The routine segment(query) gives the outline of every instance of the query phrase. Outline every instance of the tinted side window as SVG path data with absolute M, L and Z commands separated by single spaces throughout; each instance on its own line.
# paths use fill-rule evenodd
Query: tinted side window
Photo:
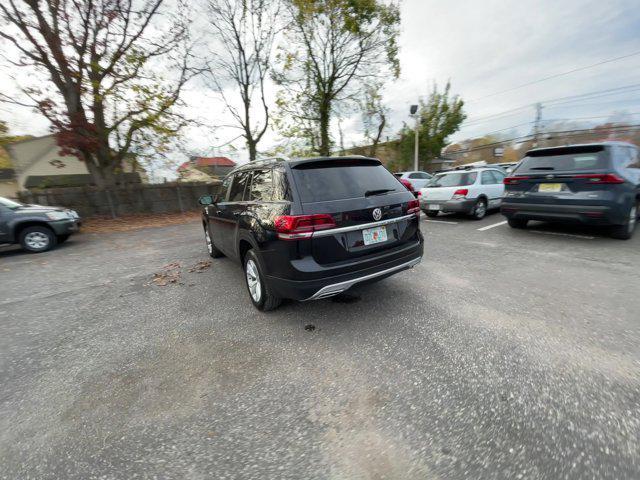
M 218 190 L 219 197 L 219 201 L 223 202 L 224 201 L 228 198 L 229 190 L 232 183 L 233 178 L 234 177 L 230 175 L 225 178 L 220 186 Z
M 417 173 L 411 173 L 408 178 L 415 179 L 421 179 L 422 177 L 422 175 L 421 174 L 416 172 Z
M 249 179 L 249 172 L 241 172 L 234 175 L 233 181 L 227 201 L 232 202 L 238 202 L 243 200 L 244 191 Z
M 265 170 L 257 170 L 253 171 L 251 183 L 251 190 L 249 200 L 254 201 L 271 201 L 273 192 L 272 169 L 267 169 Z
M 290 200 L 291 198 L 289 183 L 287 176 L 285 172 L 282 168 L 275 167 L 272 172 L 273 178 L 273 191 L 272 200 L 277 201 Z

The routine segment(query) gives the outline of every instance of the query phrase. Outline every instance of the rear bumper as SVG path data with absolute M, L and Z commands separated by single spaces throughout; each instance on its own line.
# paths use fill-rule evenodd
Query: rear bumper
M 509 202 L 503 201 L 501 207 L 501 213 L 509 219 L 526 220 L 536 220 L 554 222 L 560 222 L 577 223 L 593 225 L 610 225 L 623 224 L 626 220 L 626 214 L 624 209 L 619 205 L 572 205 L 550 204 L 532 204 Z
M 372 282 L 385 278 L 399 272 L 413 267 L 421 261 L 423 253 L 423 241 L 420 236 L 420 241 L 412 245 L 400 256 L 394 256 L 390 259 L 385 259 L 373 266 L 359 269 L 356 263 L 349 273 L 337 275 L 329 275 L 309 280 L 296 280 L 267 276 L 267 280 L 275 295 L 280 297 L 302 301 L 326 298 L 342 292 L 357 284 Z
M 429 206 L 434 204 L 439 206 L 438 211 L 445 213 L 464 213 L 468 214 L 472 212 L 475 204 L 475 199 L 441 201 L 431 200 L 424 200 L 420 199 L 420 206 L 423 211 L 429 211 Z

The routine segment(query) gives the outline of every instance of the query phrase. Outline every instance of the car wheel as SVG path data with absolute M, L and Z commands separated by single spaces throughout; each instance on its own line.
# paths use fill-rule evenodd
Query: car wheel
M 39 253 L 47 251 L 54 247 L 57 243 L 57 239 L 54 233 L 50 228 L 43 226 L 34 226 L 24 229 L 20 234 L 20 244 L 25 251 L 32 253 Z
M 245 277 L 250 298 L 255 307 L 262 311 L 268 311 L 273 310 L 279 306 L 282 299 L 273 295 L 264 275 L 256 255 L 253 250 L 249 250 L 246 254 L 244 260 L 244 265 Z
M 472 212 L 472 216 L 475 220 L 479 220 L 483 219 L 486 215 L 487 211 L 487 203 L 485 199 L 481 198 L 479 198 L 474 207 Z
M 429 217 L 433 218 L 438 216 L 439 212 L 440 211 L 424 210 L 424 213 Z
M 218 258 L 223 256 L 222 252 L 216 248 L 210 235 L 208 227 L 205 224 L 204 228 L 205 236 L 205 240 L 208 253 L 212 258 Z
M 512 219 L 507 220 L 508 224 L 511 228 L 522 229 L 526 228 L 528 222 L 527 220 L 510 218 Z
M 65 242 L 70 236 L 69 234 L 66 234 L 62 235 L 58 235 L 57 238 L 57 243 L 60 244 Z
M 611 235 L 613 238 L 626 240 L 632 238 L 634 233 L 637 221 L 638 213 L 638 205 L 633 205 L 630 209 L 626 222 L 622 225 L 618 225 L 614 227 L 611 232 Z

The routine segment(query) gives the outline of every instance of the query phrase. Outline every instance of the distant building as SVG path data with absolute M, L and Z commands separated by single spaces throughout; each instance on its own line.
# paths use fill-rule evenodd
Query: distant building
M 219 180 L 225 176 L 236 167 L 236 163 L 227 157 L 191 157 L 189 161 L 185 162 L 179 166 L 177 170 L 180 181 L 191 182 L 209 182 L 213 180 Z
M 73 186 L 85 186 L 94 185 L 94 181 L 85 163 L 75 156 L 71 155 L 59 155 L 60 148 L 56 143 L 54 135 L 30 138 L 6 145 L 6 149 L 8 153 L 15 172 L 15 180 L 19 191 L 35 188 L 47 188 Z M 122 163 L 122 174 L 118 175 L 118 181 L 126 183 L 140 183 L 146 179 L 146 171 L 134 160 L 127 160 Z

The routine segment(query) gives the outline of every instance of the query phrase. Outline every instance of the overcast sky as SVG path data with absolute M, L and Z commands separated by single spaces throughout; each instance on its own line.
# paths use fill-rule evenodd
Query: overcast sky
M 392 110 L 391 127 L 387 133 L 391 138 L 408 117 L 408 108 L 422 95 L 427 95 L 434 81 L 442 85 L 450 78 L 453 91 L 465 99 L 468 122 L 451 140 L 457 140 L 494 132 L 527 134 L 534 118 L 533 103 L 567 96 L 627 86 L 636 86 L 616 95 L 606 95 L 593 99 L 546 105 L 543 109 L 543 122 L 555 119 L 584 119 L 578 122 L 605 122 L 608 116 L 626 111 L 636 123 L 640 123 L 640 11 L 637 0 L 582 1 L 576 0 L 487 0 L 479 1 L 405 0 L 402 5 L 401 78 L 387 85 L 385 99 Z M 233 122 L 220 103 L 197 85 L 193 85 L 185 97 L 192 115 L 219 125 Z M 233 152 L 226 147 L 214 152 L 211 147 L 228 142 L 240 132 L 229 128 L 219 128 L 215 133 L 199 130 L 188 131 L 188 142 L 196 153 L 222 153 L 243 160 L 247 157 L 243 151 Z M 48 123 L 28 110 L 0 105 L 0 117 L 8 121 L 13 133 L 48 134 Z M 636 52 L 639 54 L 497 95 L 493 94 L 543 78 Z M 346 133 L 346 146 L 362 143 L 360 118 L 356 115 L 343 125 Z M 0 76 L 3 92 L 13 88 L 6 70 Z M 278 133 L 270 133 L 260 149 L 265 149 L 278 141 Z M 483 118 L 520 107 L 525 107 L 504 117 Z M 242 141 L 233 143 L 242 149 Z

